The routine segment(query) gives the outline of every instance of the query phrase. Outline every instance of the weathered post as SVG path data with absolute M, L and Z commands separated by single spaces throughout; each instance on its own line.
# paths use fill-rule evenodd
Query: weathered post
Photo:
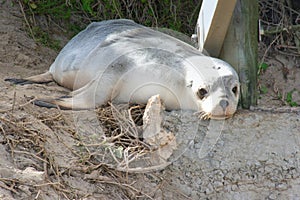
M 241 104 L 243 108 L 248 108 L 252 105 L 256 105 L 257 101 L 257 48 L 258 32 L 257 28 L 258 24 L 258 2 L 251 0 L 238 0 L 236 5 L 232 19 L 225 38 L 221 52 L 219 57 L 234 66 L 238 73 L 240 78 L 241 84 Z

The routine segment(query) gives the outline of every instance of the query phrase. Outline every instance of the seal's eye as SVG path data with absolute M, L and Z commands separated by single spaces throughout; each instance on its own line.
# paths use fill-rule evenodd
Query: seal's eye
M 197 92 L 198 97 L 202 100 L 206 95 L 208 93 L 206 89 L 202 88 L 200 88 Z
M 237 95 L 237 90 L 238 90 L 237 86 L 236 86 L 232 88 L 232 92 L 236 95 Z

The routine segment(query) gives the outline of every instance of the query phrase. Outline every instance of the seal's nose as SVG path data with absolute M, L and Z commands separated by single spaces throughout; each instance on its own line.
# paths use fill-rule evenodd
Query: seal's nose
M 219 103 L 219 104 L 222 108 L 224 110 L 225 112 L 225 110 L 229 104 L 230 103 L 226 100 L 221 100 Z

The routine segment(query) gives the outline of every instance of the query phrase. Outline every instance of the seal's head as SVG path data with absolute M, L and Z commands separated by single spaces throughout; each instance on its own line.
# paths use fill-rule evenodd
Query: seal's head
M 195 95 L 198 108 L 201 119 L 223 119 L 231 117 L 236 111 L 239 98 L 240 89 L 240 85 L 237 73 L 235 71 L 229 64 L 221 60 L 214 58 L 203 56 L 189 58 L 189 61 L 193 67 L 189 69 L 187 75 L 187 79 L 191 84 L 189 85 Z

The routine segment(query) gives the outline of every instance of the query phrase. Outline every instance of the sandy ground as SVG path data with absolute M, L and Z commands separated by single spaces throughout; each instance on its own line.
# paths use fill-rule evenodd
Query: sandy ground
M 173 163 L 161 171 L 145 173 L 126 173 L 113 169 L 112 161 L 99 155 L 106 149 L 98 149 L 89 144 L 100 143 L 103 132 L 100 127 L 98 133 L 94 131 L 89 113 L 81 112 L 62 111 L 37 107 L 27 102 L 30 97 L 61 96 L 67 94 L 67 90 L 52 83 L 41 85 L 13 86 L 3 80 L 9 77 L 25 77 L 46 71 L 57 55 L 55 51 L 36 44 L 26 33 L 22 14 L 17 5 L 13 7 L 7 2 L 1 5 L 0 18 L 0 117 L 0 199 L 300 199 L 300 107 L 289 108 L 283 100 L 275 98 L 278 91 L 286 93 L 294 89 L 300 92 L 300 78 L 299 61 L 275 55 L 276 59 L 268 60 L 271 67 L 261 75 L 260 84 L 268 85 L 268 93 L 260 96 L 259 106 L 265 109 L 256 111 L 239 110 L 233 118 L 225 121 L 209 121 L 201 122 L 190 113 L 175 111 L 165 113 L 164 127 L 177 137 L 178 148 L 170 159 Z M 289 71 L 286 78 L 283 74 L 279 59 Z M 295 92 L 293 99 L 300 104 L 299 92 Z M 77 121 L 79 116 L 82 125 Z

